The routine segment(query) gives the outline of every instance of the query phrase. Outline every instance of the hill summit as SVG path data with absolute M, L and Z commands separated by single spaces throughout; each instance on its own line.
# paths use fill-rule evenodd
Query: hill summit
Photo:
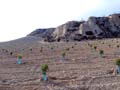
M 80 41 L 86 39 L 93 39 L 110 38 L 116 38 L 120 37 L 120 14 L 113 14 L 111 15 L 110 15 L 106 17 L 95 17 L 93 16 L 89 17 L 87 21 L 70 21 L 55 28 L 38 29 L 36 29 L 36 30 L 32 32 L 28 35 L 26 36 L 33 36 L 41 38 L 42 40 L 51 42 L 54 41 Z

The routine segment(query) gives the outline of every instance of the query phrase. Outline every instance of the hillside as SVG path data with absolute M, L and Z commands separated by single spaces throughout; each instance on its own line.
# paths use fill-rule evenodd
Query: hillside
M 63 42 L 57 43 L 59 42 L 47 43 L 42 43 L 34 41 L 34 43 L 32 42 L 27 43 L 23 42 L 21 42 L 22 39 L 13 42 L 5 43 L 0 43 L 0 90 L 119 90 L 120 88 L 120 76 L 113 73 L 116 69 L 117 71 L 117 67 L 115 64 L 115 59 L 120 57 L 120 48 L 117 47 L 117 45 L 120 45 L 120 39 L 111 39 L 90 41 L 72 42 Z M 48 77 L 48 81 L 42 81 L 41 77 L 42 79 L 41 65 L 45 63 L 47 63 L 49 67 L 49 69 L 47 73 Z M 22 64 L 20 65 L 17 64 L 17 57 L 16 57 L 18 54 L 22 54 Z M 99 52 L 99 50 L 104 50 L 104 57 L 100 57 Z M 64 51 L 67 50 L 66 52 L 65 59 L 62 58 L 62 52 Z M 97 46 L 97 47 L 96 51 L 91 45 L 93 46 Z M 11 56 L 11 52 L 13 53 Z
M 50 41 L 61 41 L 59 40 L 64 41 L 80 41 L 84 39 L 93 39 L 110 38 L 115 38 L 120 37 L 120 14 L 113 14 L 111 15 L 110 15 L 106 17 L 89 17 L 87 21 L 70 21 L 55 28 L 42 29 L 38 29 L 34 31 L 28 35 L 26 36 L 31 36 L 40 37 L 43 39 L 41 40 Z

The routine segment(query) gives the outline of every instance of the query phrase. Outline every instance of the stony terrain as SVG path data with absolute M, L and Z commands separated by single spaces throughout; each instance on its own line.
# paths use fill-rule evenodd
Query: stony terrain
M 15 41 L 4 43 L 0 43 L 0 90 L 120 90 L 120 76 L 118 75 L 114 75 L 111 71 L 113 70 L 111 69 L 116 69 L 117 67 L 114 63 L 116 58 L 120 58 L 120 49 L 116 47 L 118 46 L 116 45 L 120 45 L 120 39 L 109 39 L 105 40 L 84 41 L 80 42 L 63 42 L 55 43 L 57 42 L 52 43 L 42 42 L 37 41 L 37 40 L 33 42 L 28 42 L 24 43 L 19 41 L 19 43 Z M 40 67 L 42 63 L 47 63 L 49 66 L 49 70 L 47 73 L 49 78 L 47 82 L 41 80 L 42 75 L 41 72 Z M 22 65 L 18 65 L 17 62 L 17 54 L 22 54 L 23 58 L 22 61 Z M 104 50 L 104 58 L 99 57 L 99 50 Z M 64 50 L 69 50 L 66 52 L 65 61 L 62 57 L 61 54 Z M 97 49 L 95 50 L 90 46 L 97 46 Z M 11 52 L 13 52 L 13 55 L 10 55 Z

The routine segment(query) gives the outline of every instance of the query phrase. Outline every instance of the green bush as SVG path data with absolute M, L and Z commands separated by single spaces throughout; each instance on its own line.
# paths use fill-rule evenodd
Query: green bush
M 118 49 L 120 46 L 118 45 L 117 46 Z
M 18 56 L 19 59 L 22 59 L 22 55 L 20 53 Z
M 48 69 L 48 64 L 42 64 L 41 67 L 42 73 L 46 73 Z
M 77 43 L 74 43 L 74 45 L 77 45 Z
M 70 47 L 73 48 L 74 48 L 74 46 Z
M 10 52 L 11 57 L 13 54 L 13 52 Z
M 43 47 L 41 47 L 40 50 L 41 53 L 43 51 Z
M 97 46 L 94 46 L 95 51 L 97 48 Z
M 67 48 L 64 50 L 68 51 L 71 49 Z
M 62 52 L 62 56 L 65 57 L 66 53 L 64 52 Z
M 51 47 L 51 50 L 53 50 L 53 47 Z
M 99 54 L 104 54 L 104 51 L 103 50 L 99 50 Z
M 92 44 L 88 45 L 92 48 L 93 47 Z
M 119 58 L 115 60 L 115 64 L 119 66 L 120 64 L 120 58 Z
M 30 48 L 30 51 L 32 51 L 32 48 Z

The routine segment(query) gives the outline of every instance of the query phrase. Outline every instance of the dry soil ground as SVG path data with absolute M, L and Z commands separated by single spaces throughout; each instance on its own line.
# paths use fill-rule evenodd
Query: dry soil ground
M 17 44 L 1 43 L 0 46 L 0 90 L 120 90 L 120 76 L 118 75 L 114 75 L 109 71 L 112 69 L 116 69 L 117 67 L 114 63 L 116 58 L 120 58 L 120 49 L 115 46 L 120 45 L 120 39 L 109 39 L 107 40 L 100 40 L 76 42 L 72 42 L 64 43 L 66 42 L 54 43 L 42 43 L 38 42 L 34 43 L 15 43 Z M 42 75 L 41 72 L 40 67 L 42 63 L 47 63 L 49 66 L 49 71 L 47 72 L 49 80 L 45 82 L 41 80 Z M 22 54 L 23 58 L 22 61 L 22 65 L 18 65 L 17 62 L 17 54 Z M 61 54 L 67 47 L 70 50 L 66 52 L 65 61 L 62 57 Z M 104 58 L 99 57 L 99 50 L 104 50 Z M 89 46 L 91 45 L 93 46 L 97 46 L 97 50 L 95 50 Z M 10 52 L 13 52 L 13 55 L 10 55 Z M 32 51 L 29 49 L 32 48 Z M 89 42 L 90 45 L 88 45 Z M 42 52 L 41 50 L 42 47 Z

